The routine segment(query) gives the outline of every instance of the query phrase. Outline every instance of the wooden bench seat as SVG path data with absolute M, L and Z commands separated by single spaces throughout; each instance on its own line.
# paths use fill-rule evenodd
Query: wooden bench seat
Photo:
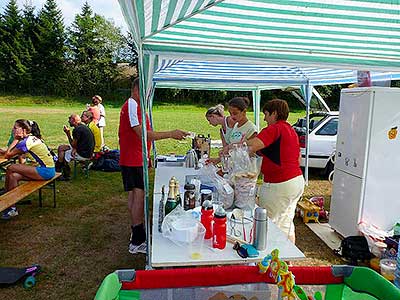
M 26 181 L 21 184 L 17 187 L 2 195 L 0 195 L 0 212 L 13 205 L 39 189 L 39 206 L 42 207 L 42 188 L 50 185 L 53 190 L 53 207 L 56 207 L 56 179 L 61 176 L 61 173 L 57 173 L 53 178 L 49 180 L 33 181 Z

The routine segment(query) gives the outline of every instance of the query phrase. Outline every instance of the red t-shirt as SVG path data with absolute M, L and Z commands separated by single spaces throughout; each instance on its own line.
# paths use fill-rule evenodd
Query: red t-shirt
M 142 124 L 142 119 L 140 106 L 133 98 L 129 98 L 124 104 L 121 109 L 120 115 L 119 134 L 120 156 L 120 160 L 119 162 L 121 166 L 141 167 L 143 166 L 142 147 L 142 142 L 141 138 L 137 136 L 132 127 Z M 146 125 L 148 130 L 151 130 L 149 119 L 146 114 Z M 149 140 L 147 144 L 148 158 L 150 153 L 151 142 Z
M 261 168 L 261 171 L 264 176 L 264 182 L 271 183 L 278 183 L 287 181 L 302 174 L 299 163 L 300 148 L 297 134 L 288 122 L 284 121 L 278 121 L 274 124 L 270 125 L 262 130 L 257 136 L 263 143 L 265 147 L 257 152 L 263 157 Z

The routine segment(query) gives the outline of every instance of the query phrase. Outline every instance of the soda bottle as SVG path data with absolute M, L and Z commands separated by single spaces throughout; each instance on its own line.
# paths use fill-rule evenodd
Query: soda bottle
M 212 238 L 213 233 L 212 229 L 213 214 L 214 212 L 212 202 L 208 200 L 207 200 L 203 202 L 201 210 L 201 222 L 205 228 L 206 230 L 205 234 L 204 239 L 208 239 Z
M 213 248 L 224 249 L 226 246 L 226 213 L 223 207 L 219 206 L 215 212 L 214 214 L 213 233 Z

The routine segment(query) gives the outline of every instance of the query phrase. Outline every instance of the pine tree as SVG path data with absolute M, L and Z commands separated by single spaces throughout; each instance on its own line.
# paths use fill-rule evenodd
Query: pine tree
M 68 41 L 69 51 L 69 56 L 72 62 L 75 72 L 80 95 L 91 95 L 95 93 L 103 93 L 110 90 L 112 81 L 116 74 L 116 58 L 117 52 L 123 40 L 123 38 L 118 28 L 101 16 L 94 14 L 87 1 L 83 6 L 80 14 L 76 16 L 74 21 L 69 30 L 69 37 Z
M 39 13 L 38 20 L 37 42 L 36 47 L 36 54 L 34 58 L 35 69 L 33 70 L 35 85 L 41 93 L 48 94 L 63 94 L 64 75 L 65 51 L 65 35 L 62 12 L 58 8 L 55 0 L 47 0 Z
M 11 92 L 19 91 L 22 82 L 27 69 L 24 63 L 26 54 L 24 51 L 23 43 L 22 22 L 19 10 L 15 0 L 11 0 L 6 7 L 2 19 L 0 31 L 0 69 L 1 67 L 0 76 L 1 74 L 0 81 L 4 91 Z
M 24 65 L 28 68 L 24 77 L 24 90 L 30 93 L 34 93 L 32 81 L 32 73 L 35 67 L 34 61 L 33 59 L 36 55 L 35 43 L 37 44 L 38 21 L 34 13 L 34 8 L 32 5 L 24 4 L 22 24 L 24 45 L 25 56 Z

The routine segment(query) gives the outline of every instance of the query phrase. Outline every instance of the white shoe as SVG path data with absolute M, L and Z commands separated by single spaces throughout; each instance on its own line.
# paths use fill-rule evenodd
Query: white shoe
M 129 253 L 134 254 L 142 253 L 145 254 L 147 253 L 147 246 L 146 242 L 143 242 L 143 243 L 139 245 L 135 245 L 131 243 L 129 245 L 129 250 L 128 248 Z

